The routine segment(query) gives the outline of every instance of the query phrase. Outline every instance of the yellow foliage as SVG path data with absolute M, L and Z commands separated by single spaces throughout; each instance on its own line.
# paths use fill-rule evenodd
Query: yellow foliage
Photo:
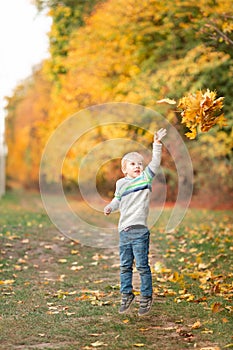
M 211 91 L 208 89 L 205 91 L 198 91 L 194 94 L 190 93 L 185 96 L 179 100 L 178 106 L 182 111 L 181 113 L 182 117 L 182 121 L 191 132 L 186 133 L 186 136 L 191 139 L 195 138 L 197 134 L 197 128 L 199 125 L 202 132 L 206 132 L 215 125 L 219 123 L 220 127 L 226 125 L 226 120 L 222 112 L 223 104 L 223 97 L 216 98 L 217 93 L 215 91 Z
M 187 91 L 191 93 L 180 100 L 180 107 L 183 111 L 183 121 L 190 130 L 188 137 L 195 138 L 197 127 L 206 132 L 215 124 L 224 125 L 225 121 L 222 111 L 223 98 L 216 99 L 213 92 L 201 93 L 206 72 L 219 70 L 231 60 L 229 50 L 219 50 L 198 37 L 215 38 L 216 28 L 226 35 L 232 34 L 232 24 L 228 18 L 231 8 L 228 2 L 221 0 L 212 4 L 203 0 L 197 2 L 193 0 L 127 0 L 108 0 L 98 5 L 90 16 L 85 19 L 85 25 L 77 28 L 72 16 L 75 5 L 67 7 L 62 4 L 52 8 L 49 14 L 53 19 L 50 35 L 50 51 L 53 57 L 42 64 L 41 79 L 33 77 L 34 82 L 23 98 L 12 106 L 12 130 L 9 122 L 8 133 L 12 135 L 8 139 L 9 156 L 8 165 L 8 175 L 27 182 L 28 178 L 38 180 L 38 169 L 41 155 L 46 142 L 59 124 L 81 109 L 98 104 L 109 102 L 127 102 L 141 105 L 161 111 L 159 101 L 164 100 L 164 96 L 174 96 L 176 100 Z M 116 137 L 125 138 L 129 132 L 127 127 L 112 128 L 105 126 L 94 135 L 92 131 L 76 144 L 68 154 L 64 162 L 63 173 L 65 178 L 77 180 L 78 166 L 82 156 L 101 141 Z M 215 154 L 222 156 L 229 154 L 230 144 L 227 137 L 218 141 L 220 145 Z M 177 122 L 176 112 L 169 110 L 166 115 L 167 120 Z M 137 141 L 148 142 L 150 136 L 137 134 Z M 49 84 L 55 73 L 59 76 L 59 85 Z M 232 72 L 225 69 L 223 78 L 230 81 Z M 217 147 L 211 134 L 207 142 L 213 142 L 213 151 Z M 15 165 L 22 168 L 20 175 L 16 174 Z M 25 152 L 30 160 L 26 165 Z M 18 146 L 18 152 L 13 148 L 16 142 Z M 176 103 L 171 99 L 166 100 L 171 104 Z M 154 130 L 158 125 L 148 126 Z M 29 130 L 24 129 L 27 125 Z

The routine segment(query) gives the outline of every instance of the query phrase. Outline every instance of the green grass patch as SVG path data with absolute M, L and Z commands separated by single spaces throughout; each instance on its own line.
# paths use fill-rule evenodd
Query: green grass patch
M 6 195 L 0 202 L 1 275 L 0 280 L 1 297 L 0 310 L 0 348 L 5 350 L 20 349 L 47 349 L 68 350 L 101 348 L 106 349 L 135 349 L 139 347 L 147 349 L 185 349 L 211 346 L 222 349 L 233 342 L 232 332 L 232 235 L 231 212 L 189 210 L 180 227 L 172 233 L 165 234 L 163 225 L 170 213 L 167 209 L 151 233 L 151 261 L 155 298 L 151 314 L 141 319 L 137 315 L 139 295 L 129 315 L 118 315 L 120 297 L 119 282 L 118 249 L 100 249 L 83 246 L 67 239 L 56 230 L 48 218 L 42 206 L 38 195 L 21 192 Z M 138 295 L 138 285 L 136 291 Z
M 180 316 L 185 315 L 186 321 L 189 317 L 192 332 L 195 336 L 199 335 L 211 342 L 217 344 L 222 347 L 232 344 L 232 321 L 233 309 L 232 305 L 233 289 L 233 274 L 232 213 L 225 211 L 211 211 L 192 209 L 187 214 L 180 227 L 171 233 L 164 233 L 164 230 L 153 230 L 152 241 L 156 243 L 161 253 L 162 253 L 160 263 L 157 262 L 154 266 L 155 277 L 154 282 L 159 295 L 169 296 L 172 301 L 168 306 L 172 313 Z

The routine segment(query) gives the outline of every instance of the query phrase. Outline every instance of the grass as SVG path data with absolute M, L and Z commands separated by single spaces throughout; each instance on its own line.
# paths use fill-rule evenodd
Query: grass
M 224 211 L 210 211 L 193 209 L 189 211 L 179 228 L 174 233 L 164 234 L 163 222 L 169 214 L 170 210 L 165 210 L 160 220 L 151 233 L 151 262 L 155 295 L 155 300 L 151 314 L 143 318 L 137 317 L 138 301 L 134 304 L 130 313 L 125 315 L 119 315 L 117 311 L 119 306 L 119 273 L 117 249 L 100 249 L 83 246 L 64 237 L 53 226 L 43 209 L 38 195 L 20 192 L 13 192 L 7 194 L 0 202 L 1 275 L 0 280 L 1 295 L 0 312 L 0 349 L 8 350 L 17 349 L 45 349 L 70 350 L 99 348 L 104 349 L 168 349 L 181 350 L 206 348 L 221 349 L 232 347 L 232 275 L 232 213 Z M 139 288 L 139 279 L 135 273 L 134 282 L 137 295 Z

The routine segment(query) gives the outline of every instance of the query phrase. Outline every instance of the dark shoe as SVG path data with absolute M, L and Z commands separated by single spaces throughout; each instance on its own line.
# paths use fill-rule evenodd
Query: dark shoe
M 121 314 L 126 313 L 130 308 L 131 305 L 135 297 L 136 296 L 132 293 L 130 294 L 122 294 L 121 307 L 120 305 L 119 312 Z
M 139 316 L 143 316 L 148 314 L 150 311 L 152 306 L 153 300 L 153 298 L 151 297 L 141 297 L 140 302 L 140 307 L 138 313 Z

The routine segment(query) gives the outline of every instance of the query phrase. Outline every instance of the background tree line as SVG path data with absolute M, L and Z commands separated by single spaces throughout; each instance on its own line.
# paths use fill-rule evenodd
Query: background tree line
M 44 147 L 50 136 L 60 123 L 73 114 L 86 107 L 107 102 L 128 102 L 142 105 L 156 110 L 162 114 L 184 135 L 186 130 L 182 123 L 179 111 L 171 106 L 158 105 L 157 100 L 167 97 L 177 100 L 187 93 L 203 89 L 217 90 L 219 96 L 224 96 L 224 110 L 228 123 L 221 129 L 215 126 L 207 133 L 200 133 L 197 139 L 190 141 L 184 136 L 193 162 L 195 176 L 194 193 L 202 203 L 210 199 L 214 205 L 232 201 L 232 162 L 233 134 L 232 129 L 233 103 L 232 99 L 233 83 L 233 14 L 231 1 L 215 0 L 175 0 L 144 0 L 78 0 L 34 0 L 39 10 L 46 7 L 53 21 L 49 35 L 50 43 L 50 57 L 35 68 L 33 74 L 16 87 L 12 96 L 8 97 L 6 127 L 6 133 L 9 155 L 7 161 L 8 186 L 19 185 L 28 188 L 38 188 L 38 177 L 40 161 Z M 64 183 L 67 187 L 77 183 L 77 178 L 80 161 L 87 151 L 87 144 L 93 146 L 102 141 L 113 137 L 111 128 L 100 126 L 97 130 L 84 136 L 78 148 L 74 146 L 67 155 L 63 170 Z M 164 165 L 168 183 L 168 200 L 175 200 L 176 177 L 174 165 L 170 164 L 169 157 L 164 154 Z M 112 194 L 112 184 L 109 170 L 112 166 L 117 177 L 121 174 L 115 169 L 116 165 L 113 161 L 108 168 L 103 166 L 98 180 L 105 183 L 105 195 Z M 140 130 L 129 130 L 124 127 L 117 130 L 117 138 L 131 133 L 134 138 L 143 137 L 148 144 L 152 141 L 148 135 L 140 135 Z

